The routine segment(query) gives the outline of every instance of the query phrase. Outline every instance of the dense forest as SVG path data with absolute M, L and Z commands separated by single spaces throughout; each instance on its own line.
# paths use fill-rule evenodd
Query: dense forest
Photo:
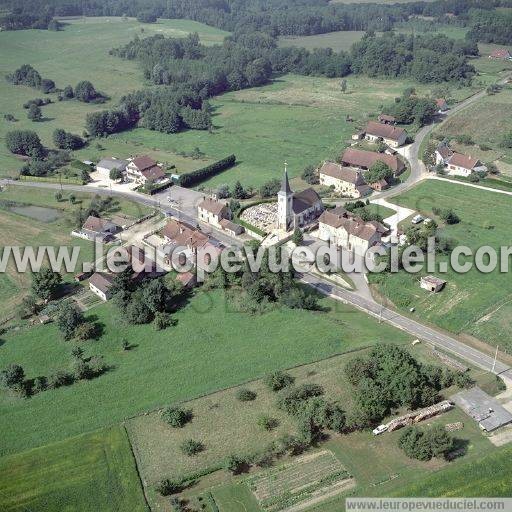
M 496 7 L 512 7 L 512 0 L 436 0 L 432 2 L 416 2 L 389 5 L 369 4 L 330 4 L 328 0 L 53 0 L 43 3 L 38 0 L 0 0 L 0 5 L 11 12 L 1 22 L 3 29 L 38 28 L 59 28 L 52 17 L 59 16 L 126 16 L 137 17 L 140 21 L 153 22 L 157 17 L 168 18 L 184 18 L 199 21 L 232 32 L 265 32 L 273 36 L 284 35 L 308 35 L 340 30 L 390 30 L 396 22 L 405 21 L 412 15 L 428 16 L 448 20 L 447 15 L 457 14 L 459 23 L 470 23 L 472 9 L 490 10 Z

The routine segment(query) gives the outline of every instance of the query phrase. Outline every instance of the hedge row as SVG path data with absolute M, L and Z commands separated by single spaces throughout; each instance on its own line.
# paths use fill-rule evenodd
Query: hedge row
M 213 176 L 235 165 L 236 161 L 236 156 L 233 154 L 208 166 L 189 173 L 185 173 L 181 175 L 178 181 L 179 186 L 189 187 Z
M 64 177 L 60 178 L 57 176 L 50 176 L 46 177 L 26 175 L 20 175 L 19 178 L 21 181 L 38 182 L 59 183 L 66 184 L 81 185 L 85 185 L 86 183 L 85 181 L 79 178 L 68 178 Z

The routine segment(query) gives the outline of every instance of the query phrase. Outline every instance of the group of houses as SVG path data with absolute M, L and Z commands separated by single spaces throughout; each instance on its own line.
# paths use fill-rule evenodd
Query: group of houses
M 131 279 L 135 282 L 139 282 L 145 279 L 160 277 L 166 273 L 158 269 L 156 263 L 147 256 L 144 250 L 131 244 L 126 249 L 127 260 L 126 263 L 131 271 Z M 109 272 L 96 272 L 89 278 L 89 289 L 100 298 L 105 301 L 109 300 L 112 295 L 112 288 L 115 282 L 115 278 L 116 274 Z
M 109 157 L 101 159 L 96 166 L 96 170 L 101 178 L 105 180 L 110 180 L 111 171 L 118 170 L 121 174 L 121 181 L 132 182 L 138 185 L 144 186 L 149 182 L 156 184 L 163 183 L 168 179 L 163 169 L 162 165 L 157 163 L 154 159 L 146 155 L 130 158 L 126 160 Z
M 343 196 L 353 198 L 360 198 L 370 194 L 373 190 L 380 191 L 387 189 L 390 184 L 383 178 L 375 182 L 368 183 L 365 177 L 365 173 L 377 162 L 381 162 L 387 165 L 393 173 L 394 177 L 397 177 L 405 171 L 405 164 L 396 154 L 380 153 L 352 148 L 348 148 L 340 157 L 341 163 L 326 161 L 319 169 L 319 176 L 320 184 L 325 186 L 332 187 L 334 191 Z
M 436 166 L 442 166 L 443 168 L 449 175 L 465 177 L 469 177 L 472 173 L 483 172 L 487 172 L 487 168 L 478 158 L 456 152 L 452 150 L 446 142 L 441 142 L 438 146 L 435 152 L 435 158 Z

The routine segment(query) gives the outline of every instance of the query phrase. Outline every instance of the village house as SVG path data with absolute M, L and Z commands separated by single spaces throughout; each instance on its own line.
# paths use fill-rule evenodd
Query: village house
M 376 221 L 364 221 L 359 217 L 349 212 L 344 208 L 340 206 L 334 209 L 324 211 L 319 219 L 319 231 L 318 237 L 322 240 L 331 242 L 331 243 L 360 256 L 364 256 L 368 249 L 382 242 L 382 237 L 386 235 L 389 231 L 387 227 Z
M 367 184 L 364 179 L 362 171 L 348 167 L 332 162 L 324 162 L 319 171 L 320 184 L 329 187 L 334 187 L 334 190 L 345 197 L 358 198 L 362 197 L 371 193 L 371 189 Z
M 382 124 L 392 125 L 396 124 L 396 118 L 393 116 L 385 114 L 380 114 L 378 117 L 378 121 Z
M 243 234 L 245 231 L 244 227 L 239 224 L 238 224 L 227 219 L 221 219 L 220 224 L 221 228 L 229 235 L 234 237 Z
M 407 134 L 404 129 L 391 125 L 373 121 L 369 121 L 365 130 L 365 139 L 372 142 L 379 142 L 381 141 L 391 147 L 400 147 L 406 142 Z
M 436 293 L 440 292 L 444 287 L 446 285 L 446 281 L 431 275 L 421 277 L 420 282 L 421 288 L 431 292 Z
M 231 220 L 232 214 L 230 209 L 227 203 L 211 198 L 204 197 L 202 201 L 198 205 L 198 216 L 199 220 L 217 227 L 220 228 L 222 227 L 220 223 L 224 219 Z
M 129 162 L 126 168 L 126 176 L 129 181 L 132 181 L 140 185 L 144 185 L 148 182 L 157 183 L 161 182 L 167 177 L 163 170 L 153 159 L 148 156 L 140 156 L 129 160 Z
M 508 49 L 504 48 L 501 48 L 493 50 L 489 56 L 490 59 L 499 59 L 512 60 L 512 55 Z
M 435 100 L 438 111 L 438 113 L 442 113 L 441 114 L 449 110 L 448 104 L 444 98 L 439 98 Z
M 321 199 L 317 193 L 313 188 L 309 188 L 302 191 L 294 193 L 290 188 L 286 165 L 280 191 L 278 193 L 278 202 L 277 229 L 286 231 L 307 225 L 317 219 L 324 209 Z
M 440 143 L 437 148 L 435 154 L 436 165 L 443 165 L 449 175 L 468 177 L 474 172 L 487 172 L 487 167 L 477 158 L 455 152 L 445 143 Z
M 106 180 L 110 179 L 110 172 L 115 169 L 117 169 L 124 173 L 128 164 L 127 160 L 118 159 L 113 157 L 108 157 L 100 160 L 96 166 L 96 170 L 99 174 L 102 179 Z
M 406 167 L 403 161 L 393 154 L 380 153 L 352 148 L 347 148 L 341 156 L 341 163 L 345 166 L 354 167 L 364 171 L 369 169 L 378 161 L 385 163 L 392 170 L 395 177 L 403 173 Z
M 372 189 L 379 192 L 388 189 L 390 185 L 389 184 L 386 180 L 386 179 L 383 178 L 377 181 L 378 182 L 370 183 L 369 185 Z
M 87 239 L 97 239 L 104 242 L 111 240 L 115 234 L 121 230 L 120 226 L 106 219 L 102 219 L 91 215 L 87 218 L 82 227 L 81 232 Z
M 210 264 L 205 255 L 205 261 L 197 261 L 197 256 L 200 251 L 216 253 L 218 256 L 222 251 L 222 246 L 218 242 L 191 225 L 172 218 L 162 230 L 161 233 L 166 243 L 164 250 L 164 260 L 167 264 L 171 263 L 173 253 L 178 247 L 183 249 L 180 254 L 195 265 Z
M 96 272 L 90 277 L 89 282 L 89 287 L 92 292 L 99 297 L 104 301 L 110 300 L 111 296 L 111 288 L 114 281 L 115 276 L 112 274 Z

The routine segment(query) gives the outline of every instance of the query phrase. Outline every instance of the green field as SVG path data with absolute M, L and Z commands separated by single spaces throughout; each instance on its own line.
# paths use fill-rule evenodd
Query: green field
M 148 511 L 143 495 L 134 460 L 125 430 L 121 427 L 112 428 L 72 438 L 40 448 L 0 459 L 0 509 L 4 512 L 23 512 L 27 511 L 48 512 L 117 512 L 121 511 L 142 512 Z
M 204 44 L 221 43 L 227 33 L 206 25 L 187 20 L 160 20 L 155 24 L 141 24 L 134 19 L 112 18 L 79 18 L 66 21 L 64 30 L 57 32 L 37 30 L 0 32 L 0 46 L 2 50 L 0 58 L 0 115 L 13 114 L 19 121 L 13 122 L 2 121 L 0 128 L 0 176 L 13 175 L 22 164 L 5 149 L 4 140 L 6 131 L 14 129 L 32 129 L 38 132 L 46 145 L 53 147 L 51 136 L 55 128 L 63 128 L 78 134 L 83 134 L 86 113 L 114 106 L 124 94 L 142 87 L 144 83 L 142 72 L 137 62 L 124 60 L 108 55 L 110 49 L 127 43 L 136 35 L 144 37 L 159 33 L 174 37 L 182 37 L 191 32 L 198 32 Z M 3 78 L 25 63 L 33 65 L 43 77 L 52 79 L 60 89 L 69 84 L 74 86 L 81 80 L 90 80 L 96 88 L 110 97 L 110 101 L 102 105 L 90 105 L 75 101 L 57 102 L 55 94 L 47 95 L 56 102 L 43 107 L 43 121 L 36 123 L 28 120 L 22 104 L 31 99 L 44 96 L 40 91 L 22 86 L 14 86 Z M 124 150 L 130 154 L 134 151 L 131 147 Z M 88 157 L 86 148 L 84 157 Z
M 512 492 L 512 485 L 509 478 L 512 460 L 512 447 L 509 446 L 493 453 L 488 454 L 480 459 L 471 463 L 455 466 L 416 482 L 396 492 L 394 496 L 443 497 L 480 497 L 484 496 L 493 497 L 510 497 Z
M 486 274 L 481 273 L 475 268 L 468 273 L 460 274 L 451 270 L 442 277 L 448 282 L 443 293 L 432 295 L 421 289 L 418 282 L 419 274 L 401 273 L 372 275 L 372 281 L 378 283 L 379 290 L 401 309 L 416 308 L 418 316 L 453 332 L 470 334 L 492 345 L 500 344 L 500 349 L 510 352 L 512 348 L 510 341 L 511 325 L 509 320 L 512 309 L 512 284 L 499 270 Z M 432 212 L 433 207 L 453 209 L 462 220 L 459 224 L 442 227 L 442 234 L 454 241 L 454 245 L 467 245 L 475 251 L 479 247 L 488 245 L 496 249 L 509 243 L 510 235 L 508 220 L 512 203 L 512 198 L 504 195 L 437 181 L 426 181 L 392 201 L 415 210 L 427 216 L 437 218 Z M 447 261 L 447 256 L 438 256 L 438 261 Z
M 44 222 L 39 219 L 25 216 L 0 208 L 0 231 L 3 235 L 2 246 L 17 246 L 21 247 L 30 246 L 75 246 L 80 247 L 79 265 L 85 261 L 93 261 L 93 248 L 92 242 L 69 236 L 73 226 L 73 213 L 81 207 L 87 207 L 94 194 L 74 193 L 77 202 L 73 205 L 66 200 L 60 202 L 56 201 L 54 191 L 27 187 L 15 186 L 9 186 L 0 193 L 0 201 L 12 201 L 19 203 L 38 206 L 57 211 L 58 218 L 52 222 Z M 18 273 L 11 261 L 5 273 L 0 274 L 0 321 L 14 314 L 14 306 L 19 303 L 23 296 L 28 294 L 30 290 L 31 277 L 29 273 Z M 122 199 L 116 201 L 112 213 L 120 212 L 138 218 L 148 213 L 149 209 L 132 202 Z M 65 200 L 69 194 L 63 194 Z M 73 274 L 65 277 L 69 280 Z
M 297 47 L 302 47 L 311 50 L 317 48 L 331 48 L 337 52 L 344 51 L 348 52 L 354 43 L 360 41 L 365 33 L 364 31 L 340 31 L 334 32 L 309 36 L 279 37 L 279 46 L 284 47 L 288 47 L 292 46 Z
M 469 134 L 477 145 L 487 145 L 492 150 L 482 151 L 477 147 L 460 147 L 459 151 L 476 156 L 486 162 L 498 160 L 497 164 L 500 169 L 500 161 L 504 158 L 508 160 L 512 159 L 512 149 L 507 149 L 500 146 L 504 135 L 512 130 L 512 120 L 510 113 L 512 106 L 512 88 L 508 87 L 498 94 L 487 96 L 448 119 L 438 130 L 441 135 L 451 137 L 461 134 Z M 512 62 L 510 68 L 512 73 Z
M 82 345 L 87 355 L 102 354 L 112 369 L 102 376 L 91 381 L 82 381 L 72 386 L 46 391 L 26 400 L 11 397 L 3 392 L 0 396 L 0 428 L 3 435 L 1 449 L 3 454 L 27 449 L 112 424 L 146 410 L 194 397 L 261 376 L 270 370 L 302 364 L 377 342 L 404 340 L 406 335 L 340 303 L 324 299 L 320 302 L 329 311 L 311 312 L 281 308 L 259 316 L 253 316 L 234 310 L 221 292 L 199 292 L 175 315 L 179 325 L 165 331 L 153 331 L 152 327 L 125 325 L 112 304 L 101 305 L 88 312 L 104 327 L 104 334 L 99 340 Z M 47 375 L 53 370 L 70 367 L 72 344 L 62 341 L 55 325 L 50 324 L 3 336 L 0 352 L 2 366 L 15 362 L 22 364 L 28 377 Z M 135 346 L 131 351 L 123 351 L 120 344 L 123 337 Z

